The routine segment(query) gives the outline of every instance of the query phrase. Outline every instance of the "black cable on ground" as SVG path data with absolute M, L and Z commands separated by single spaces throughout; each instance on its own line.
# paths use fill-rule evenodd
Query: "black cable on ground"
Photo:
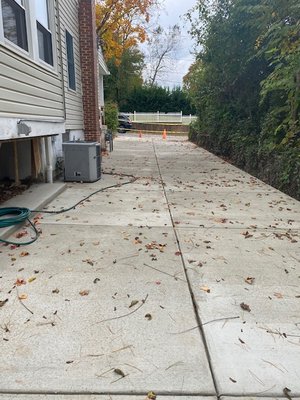
M 39 233 L 35 225 L 31 222 L 29 218 L 32 213 L 60 214 L 67 212 L 74 209 L 79 205 L 93 196 L 101 192 L 105 191 L 109 189 L 123 186 L 134 182 L 139 178 L 132 175 L 110 172 L 103 172 L 103 174 L 108 175 L 126 177 L 132 178 L 129 181 L 116 184 L 105 187 L 97 190 L 93 192 L 70 207 L 62 209 L 57 211 L 37 210 L 31 210 L 27 208 L 16 207 L 0 208 L 0 228 L 4 228 L 22 224 L 27 221 L 31 226 L 35 234 L 34 238 L 28 241 L 24 242 L 16 242 L 7 240 L 0 238 L 0 242 L 7 244 L 22 246 L 32 244 L 38 239 Z M 5 218 L 3 217 L 8 216 Z

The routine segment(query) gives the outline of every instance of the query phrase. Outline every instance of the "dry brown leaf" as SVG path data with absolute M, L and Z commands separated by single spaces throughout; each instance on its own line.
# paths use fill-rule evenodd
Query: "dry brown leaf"
M 8 301 L 8 299 L 4 299 L 6 300 L 1 300 L 0 303 L 0 308 L 4 306 Z
M 201 289 L 201 290 L 206 292 L 209 293 L 211 292 L 210 288 L 209 288 L 205 286 L 199 288 Z
M 129 308 L 133 307 L 134 306 L 140 302 L 137 300 L 133 300 L 129 306 Z
M 82 296 L 85 296 L 89 295 L 90 291 L 88 290 L 83 290 L 78 293 Z
M 176 251 L 175 254 L 176 256 L 180 256 L 182 253 L 180 251 Z
M 246 311 L 251 312 L 251 310 L 249 306 L 250 305 L 248 305 L 243 302 L 240 304 L 240 306 L 241 308 Z
M 24 293 L 22 294 L 21 294 L 17 297 L 21 300 L 26 300 L 28 297 L 28 295 Z
M 17 279 L 17 281 L 15 283 L 16 286 L 19 286 L 26 285 L 26 281 L 23 279 Z
M 226 218 L 214 218 L 214 221 L 218 223 L 225 223 L 229 220 Z
M 254 277 L 247 277 L 246 279 L 245 277 L 245 282 L 250 285 L 252 285 L 254 283 L 255 279 Z
M 119 375 L 123 377 L 125 377 L 125 373 L 120 369 L 116 368 L 115 370 L 114 368 L 114 372 Z
M 20 253 L 20 257 L 24 257 L 29 255 L 29 252 L 25 251 L 23 251 Z
M 23 232 L 19 232 L 15 235 L 16 239 L 17 237 L 18 239 L 23 237 L 27 235 L 29 233 L 25 231 L 21 231 Z
M 86 260 L 82 260 L 82 261 L 87 263 L 92 266 L 94 265 L 94 262 L 90 259 L 84 259 Z
M 283 298 L 283 295 L 281 293 L 277 292 L 275 292 L 274 295 L 276 298 L 281 299 Z
M 254 236 L 247 231 L 245 232 L 243 232 L 242 235 L 244 235 L 245 239 L 252 237 Z

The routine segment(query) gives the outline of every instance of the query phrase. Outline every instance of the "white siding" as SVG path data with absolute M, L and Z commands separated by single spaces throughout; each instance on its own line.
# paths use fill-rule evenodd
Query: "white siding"
M 77 130 L 83 130 L 84 126 L 83 121 L 82 90 L 81 79 L 80 50 L 79 41 L 78 1 L 79 0 L 67 0 L 69 1 L 60 0 L 59 3 L 60 28 L 61 36 L 63 68 L 63 74 L 65 98 L 66 120 L 66 129 Z M 68 84 L 68 74 L 67 57 L 65 31 L 67 30 L 73 37 L 74 55 L 76 82 L 76 91 L 69 89 Z
M 0 44 L 0 117 L 33 118 L 37 117 L 41 119 L 53 118 L 64 119 L 64 106 L 62 84 L 60 52 L 59 49 L 59 35 L 57 19 L 57 7 L 55 2 L 55 22 L 56 32 L 53 32 L 53 37 L 56 42 L 53 50 L 58 53 L 53 57 L 57 57 L 57 70 L 53 71 L 49 68 L 45 68 L 23 55 L 17 50 L 15 51 L 4 45 Z

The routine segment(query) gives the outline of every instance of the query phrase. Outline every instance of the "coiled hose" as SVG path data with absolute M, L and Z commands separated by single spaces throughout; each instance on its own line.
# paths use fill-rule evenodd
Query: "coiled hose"
M 33 229 L 35 235 L 34 238 L 28 241 L 19 243 L 14 242 L 3 239 L 0 238 L 0 242 L 8 244 L 19 245 L 28 245 L 33 243 L 37 240 L 39 233 L 34 224 L 30 220 L 29 218 L 31 214 L 31 210 L 27 208 L 15 207 L 9 207 L 5 208 L 0 208 L 0 228 L 5 228 L 18 225 L 28 221 Z

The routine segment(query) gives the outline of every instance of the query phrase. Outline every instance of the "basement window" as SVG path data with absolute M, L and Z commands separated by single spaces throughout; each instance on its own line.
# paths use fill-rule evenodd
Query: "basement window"
M 27 51 L 28 51 L 28 45 L 26 23 L 26 19 L 25 10 L 23 7 L 23 0 L 1 0 L 2 10 L 3 27 L 4 37 L 19 47 Z
M 76 90 L 76 79 L 75 70 L 74 53 L 73 38 L 71 34 L 67 31 L 66 32 L 66 42 L 67 54 L 68 74 L 68 83 L 69 89 Z

